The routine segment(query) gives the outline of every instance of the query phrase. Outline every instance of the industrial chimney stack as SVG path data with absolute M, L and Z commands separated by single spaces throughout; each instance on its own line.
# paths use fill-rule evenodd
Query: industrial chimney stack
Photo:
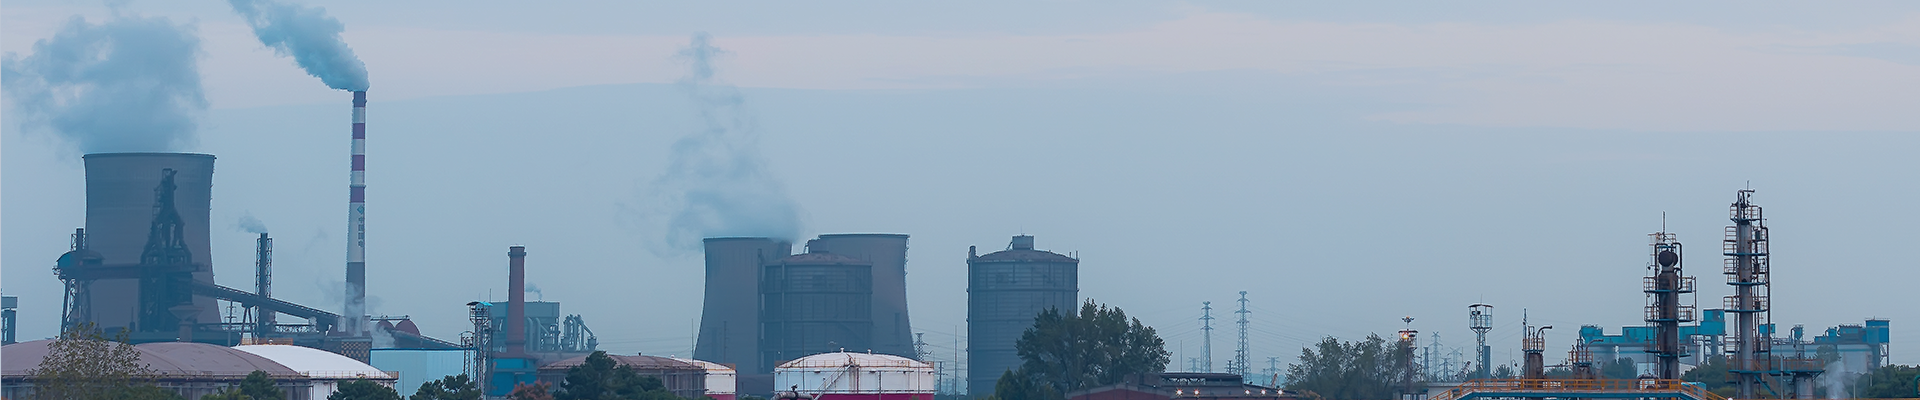
M 272 275 L 271 269 L 272 261 L 272 240 L 267 233 L 261 232 L 257 240 L 256 265 L 256 294 L 262 298 L 271 298 L 270 290 Z M 256 325 L 254 333 L 256 338 L 271 336 L 275 325 L 275 312 L 264 307 L 256 307 Z
M 510 259 L 509 280 L 509 303 L 505 329 L 507 336 L 504 342 L 508 358 L 527 354 L 526 349 L 526 326 L 524 294 L 525 290 L 525 267 L 524 263 L 526 254 L 523 246 L 511 246 L 508 255 Z
M 346 290 L 346 302 L 344 312 L 345 326 L 350 336 L 367 336 L 365 303 L 366 281 L 365 256 L 365 118 L 366 91 L 353 91 L 350 188 Z

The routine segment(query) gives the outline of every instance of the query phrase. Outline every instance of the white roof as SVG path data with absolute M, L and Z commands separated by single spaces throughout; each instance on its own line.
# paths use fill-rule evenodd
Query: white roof
M 269 345 L 235 345 L 234 349 L 254 354 L 268 359 L 313 378 L 354 378 L 363 377 L 371 379 L 392 379 L 392 376 L 372 366 L 342 355 L 313 348 L 291 345 Z
M 884 354 L 844 352 L 834 352 L 813 355 L 792 360 L 777 366 L 782 369 L 793 368 L 843 368 L 851 366 L 856 366 L 864 368 L 889 368 L 926 369 L 930 370 L 934 368 L 929 364 L 903 357 Z
M 736 371 L 732 368 L 722 364 L 707 361 L 685 358 L 674 357 L 671 359 L 697 365 L 702 367 L 711 373 L 717 373 L 721 372 L 728 373 L 732 373 Z

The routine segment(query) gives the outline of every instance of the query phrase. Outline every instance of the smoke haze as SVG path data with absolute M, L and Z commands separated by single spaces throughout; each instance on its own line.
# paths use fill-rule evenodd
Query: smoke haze
M 341 37 L 345 24 L 328 15 L 322 7 L 309 7 L 273 0 L 230 0 L 231 8 L 245 19 L 259 40 L 280 55 L 293 57 L 296 63 L 309 74 L 319 78 L 328 86 L 334 89 L 365 92 L 369 86 L 366 68 Z
M 744 100 L 737 88 L 716 78 L 715 59 L 728 53 L 711 45 L 708 34 L 693 35 L 689 45 L 677 54 L 689 65 L 688 74 L 676 83 L 697 109 L 697 129 L 678 139 L 671 147 L 666 171 L 651 183 L 647 192 L 653 199 L 643 216 L 650 224 L 662 224 L 664 249 L 656 245 L 655 253 L 681 253 L 697 251 L 703 238 L 738 236 L 770 237 L 791 240 L 799 236 L 801 228 L 799 208 L 767 165 L 758 147 L 760 137 L 752 115 L 744 108 Z
M 193 24 L 175 24 L 166 18 L 115 13 L 111 19 L 97 25 L 75 15 L 57 33 L 34 44 L 32 54 L 25 57 L 9 52 L 0 63 L 0 80 L 22 127 L 47 130 L 85 152 L 147 152 L 180 151 L 195 145 L 199 120 L 208 107 L 196 61 L 202 49 Z
M 268 229 L 264 222 L 255 217 L 250 213 L 246 213 L 241 216 L 236 223 L 237 228 L 249 233 L 258 234 L 268 233 Z

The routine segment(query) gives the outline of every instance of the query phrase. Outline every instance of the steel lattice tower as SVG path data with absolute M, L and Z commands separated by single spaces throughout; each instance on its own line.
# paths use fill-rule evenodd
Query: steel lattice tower
M 1472 379 L 1485 379 L 1491 376 L 1490 362 L 1491 358 L 1490 349 L 1486 342 L 1487 335 L 1493 325 L 1493 306 L 1481 303 L 1477 303 L 1469 306 L 1470 329 L 1476 333 L 1477 341 L 1477 368 Z
M 1246 291 L 1239 291 L 1239 309 L 1234 313 L 1238 314 L 1238 340 L 1235 358 L 1229 368 L 1228 373 L 1239 374 L 1245 380 L 1251 371 L 1249 356 L 1248 323 L 1249 323 L 1247 305 Z
M 1203 325 L 1203 353 L 1202 360 L 1204 367 L 1203 372 L 1213 372 L 1212 365 L 1211 332 L 1213 329 L 1211 325 L 1212 320 L 1210 302 L 1203 302 L 1203 315 L 1200 319 Z
M 1725 297 L 1724 306 L 1725 312 L 1736 314 L 1735 337 L 1731 344 L 1736 347 L 1728 371 L 1736 377 L 1737 398 L 1755 398 L 1760 388 L 1765 385 L 1764 378 L 1774 369 L 1770 355 L 1771 340 L 1758 330 L 1770 320 L 1769 295 L 1770 291 L 1768 233 L 1761 207 L 1750 203 L 1753 189 L 1738 190 L 1736 201 L 1730 205 L 1730 220 L 1734 223 L 1726 228 L 1722 254 L 1726 257 L 1723 271 L 1728 277 L 1728 284 L 1735 289 L 1735 295 Z

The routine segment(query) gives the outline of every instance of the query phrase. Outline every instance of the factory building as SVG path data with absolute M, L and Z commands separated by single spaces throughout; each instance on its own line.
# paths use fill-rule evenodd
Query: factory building
M 803 395 L 810 395 L 815 400 L 932 400 L 935 393 L 937 377 L 935 369 L 931 364 L 903 357 L 882 354 L 850 352 L 832 352 L 798 358 L 782 364 L 775 370 L 775 384 L 782 389 L 792 389 Z
M 670 358 L 641 355 L 626 356 L 608 354 L 617 366 L 629 367 L 640 376 L 654 377 L 659 380 L 667 390 L 682 398 L 696 399 L 707 391 L 705 386 L 706 367 Z M 538 381 L 545 383 L 556 389 L 565 381 L 568 370 L 584 364 L 588 356 L 579 356 L 545 364 L 538 368 Z
M 394 387 L 402 394 L 411 394 L 426 382 L 441 379 L 445 377 L 466 374 L 466 363 L 471 357 L 466 349 L 375 348 L 371 352 L 371 366 L 380 370 L 394 372 L 398 375 Z
M 1587 344 L 1586 348 L 1597 362 L 1628 358 L 1640 365 L 1649 366 L 1657 361 L 1651 351 L 1656 347 L 1656 328 L 1652 326 L 1629 326 L 1621 328 L 1621 334 L 1607 335 L 1602 327 L 1595 325 L 1585 325 L 1579 329 L 1579 342 Z M 1690 352 L 1690 356 L 1680 359 L 1681 363 L 1689 369 L 1703 362 L 1707 354 L 1719 354 L 1711 349 L 1726 334 L 1725 315 L 1724 310 L 1708 309 L 1702 311 L 1698 324 L 1678 327 L 1679 336 L 1684 346 L 1698 350 Z
M 872 265 L 872 329 L 870 350 L 874 352 L 917 359 L 907 304 L 906 273 L 908 234 L 824 234 L 808 242 L 806 248 L 866 261 Z
M 255 371 L 265 371 L 288 396 L 290 400 L 310 400 L 325 399 L 325 394 L 315 395 L 314 383 L 308 375 L 272 359 L 233 348 L 193 342 L 156 342 L 133 346 L 140 360 L 153 371 L 152 383 L 161 388 L 173 391 L 186 398 L 198 398 L 237 386 L 249 374 Z M 0 392 L 0 397 L 11 399 L 31 398 L 36 383 L 31 373 L 48 355 L 54 340 L 37 340 L 0 347 L 0 382 L 4 382 L 4 392 Z
M 816 354 L 854 349 L 863 351 L 871 348 L 873 281 L 871 264 L 865 261 L 810 248 L 808 253 L 790 256 L 765 266 L 761 287 L 762 309 L 762 365 L 778 365 L 787 361 Z
M 976 396 L 983 396 L 991 392 L 997 380 L 1004 372 L 1018 368 L 1021 363 L 1015 345 L 1021 335 L 1032 326 L 1035 316 L 1048 309 L 1077 312 L 1079 259 L 1060 254 L 1036 249 L 1033 235 L 1019 235 L 1013 237 L 1006 250 L 980 255 L 970 246 L 967 262 L 968 268 L 968 390 Z
M 721 364 L 693 359 L 679 358 L 674 358 L 675 360 L 700 366 L 705 369 L 705 395 L 716 400 L 736 400 L 736 373 L 734 369 Z
M 341 384 L 361 379 L 365 379 L 389 387 L 395 387 L 399 374 L 384 371 L 342 355 L 318 349 L 291 345 L 242 345 L 230 349 L 252 354 L 272 361 L 305 376 L 311 383 L 309 399 L 323 399 L 335 392 Z M 161 342 L 142 346 L 162 345 Z

